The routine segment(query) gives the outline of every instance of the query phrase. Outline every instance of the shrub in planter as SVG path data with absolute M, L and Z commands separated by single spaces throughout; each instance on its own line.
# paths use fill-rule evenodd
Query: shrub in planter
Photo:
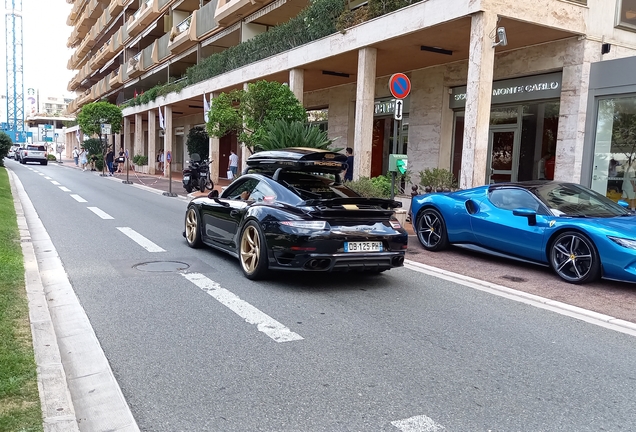
M 431 169 L 426 169 L 419 172 L 420 180 L 420 186 L 422 186 L 422 190 L 436 192 L 449 191 L 457 187 L 457 183 L 451 171 L 445 169 L 433 168 Z
M 141 166 L 149 164 L 148 163 L 148 156 L 138 154 L 133 157 L 133 164 L 137 166 Z
M 55 155 L 53 154 L 48 154 L 47 156 L 47 160 L 50 161 L 56 161 L 57 159 Z
M 376 180 L 378 177 L 371 179 L 367 177 L 362 177 L 357 180 L 346 182 L 346 186 L 358 193 L 360 196 L 368 198 L 390 198 L 390 182 L 387 190 L 385 182 L 383 179 Z

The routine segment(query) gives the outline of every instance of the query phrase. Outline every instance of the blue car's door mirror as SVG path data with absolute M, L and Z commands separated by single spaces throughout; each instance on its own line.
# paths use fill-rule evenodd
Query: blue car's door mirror
M 533 210 L 525 208 L 520 208 L 518 209 L 514 209 L 513 211 L 513 215 L 516 216 L 526 217 L 528 220 L 528 225 L 532 226 L 536 225 L 536 216 L 537 214 L 535 210 Z
M 624 208 L 629 208 L 629 203 L 627 201 L 623 200 L 620 200 L 616 203 L 619 203 L 617 204 Z

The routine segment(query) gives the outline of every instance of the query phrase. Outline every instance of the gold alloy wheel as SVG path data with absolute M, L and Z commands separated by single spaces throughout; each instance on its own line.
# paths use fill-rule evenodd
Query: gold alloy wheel
M 246 273 L 251 274 L 255 271 L 259 263 L 260 253 L 260 239 L 259 234 L 255 226 L 249 225 L 245 229 L 242 235 L 240 250 L 240 257 L 242 266 Z
M 195 209 L 190 208 L 188 211 L 186 219 L 186 237 L 189 244 L 195 244 L 197 236 L 198 223 Z

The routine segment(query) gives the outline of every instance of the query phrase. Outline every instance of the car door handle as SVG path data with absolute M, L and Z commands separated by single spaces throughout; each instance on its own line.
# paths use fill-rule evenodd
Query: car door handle
M 239 215 L 240 211 L 235 209 L 230 211 L 230 216 L 234 217 L 238 215 Z

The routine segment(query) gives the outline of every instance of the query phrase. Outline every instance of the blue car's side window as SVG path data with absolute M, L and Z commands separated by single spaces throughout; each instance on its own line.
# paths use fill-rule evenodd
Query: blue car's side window
M 540 204 L 530 193 L 523 189 L 507 188 L 499 189 L 492 190 L 489 194 L 489 199 L 495 207 L 506 210 L 513 210 L 522 208 L 534 210 L 535 211 L 539 211 Z

